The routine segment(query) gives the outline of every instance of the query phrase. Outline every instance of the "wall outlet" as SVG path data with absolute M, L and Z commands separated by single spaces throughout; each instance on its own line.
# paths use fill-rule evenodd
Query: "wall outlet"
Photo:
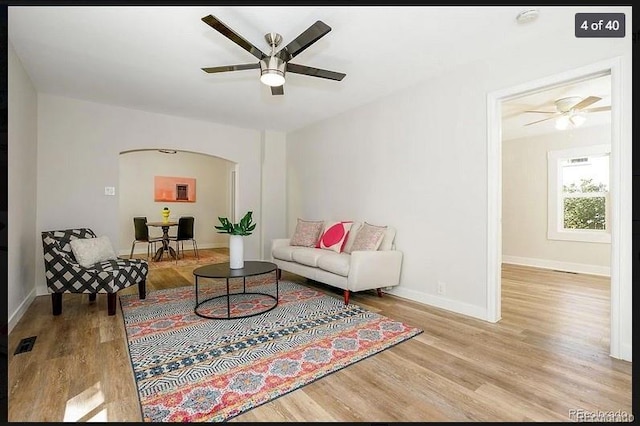
M 446 286 L 444 282 L 438 281 L 437 286 L 437 293 L 440 295 L 444 295 L 446 292 Z
M 104 188 L 104 195 L 110 196 L 114 196 L 115 194 L 115 187 L 110 187 L 108 186 Z

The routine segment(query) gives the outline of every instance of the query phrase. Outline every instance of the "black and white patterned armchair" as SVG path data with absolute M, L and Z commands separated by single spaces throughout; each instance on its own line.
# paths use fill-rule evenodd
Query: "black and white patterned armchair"
M 120 290 L 128 287 L 134 284 L 138 284 L 139 299 L 146 299 L 146 279 L 149 269 L 147 261 L 142 259 L 122 259 L 108 260 L 96 263 L 89 267 L 83 267 L 76 260 L 72 251 L 70 241 L 80 238 L 96 238 L 95 232 L 88 228 L 47 231 L 42 233 L 45 274 L 48 290 L 51 294 L 52 300 L 53 315 L 59 315 L 62 311 L 62 293 L 88 293 L 90 301 L 94 301 L 98 293 L 106 293 L 108 297 L 108 315 L 115 315 L 116 309 L 116 293 Z

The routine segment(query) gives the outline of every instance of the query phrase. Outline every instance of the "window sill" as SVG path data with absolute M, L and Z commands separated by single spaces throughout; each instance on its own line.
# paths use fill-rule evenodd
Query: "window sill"
M 605 243 L 611 243 L 611 234 L 608 232 L 593 232 L 580 230 L 570 231 L 549 231 L 547 237 L 550 240 L 556 240 L 571 241 L 582 242 Z

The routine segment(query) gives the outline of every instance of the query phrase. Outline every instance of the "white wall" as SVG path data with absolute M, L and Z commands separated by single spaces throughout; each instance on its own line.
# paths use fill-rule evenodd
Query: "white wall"
M 548 196 L 547 191 L 547 152 L 571 148 L 611 143 L 611 125 L 599 125 L 555 132 L 549 134 L 503 141 L 502 150 L 502 162 L 503 166 L 502 185 L 503 191 L 502 242 L 503 260 L 508 263 L 514 263 L 532 266 L 545 266 L 573 272 L 594 273 L 602 275 L 609 275 L 611 247 L 610 243 L 600 243 L 553 240 L 547 239 Z
M 37 170 L 35 166 L 37 158 L 37 94 L 10 42 L 8 48 L 8 147 L 7 162 L 8 176 L 8 204 L 7 217 L 9 225 L 6 229 L 8 246 L 12 249 L 7 251 L 8 273 L 7 285 L 8 305 L 8 332 L 14 327 L 35 296 L 35 262 L 37 241 L 34 237 L 34 230 L 36 226 L 36 184 Z
M 164 154 L 154 150 L 123 152 L 119 157 L 119 240 L 112 243 L 120 255 L 129 255 L 135 235 L 133 221 L 134 216 L 146 216 L 149 222 L 162 220 L 161 211 L 165 206 L 170 208 L 170 219 L 177 221 L 180 216 L 191 216 L 195 217 L 194 228 L 194 235 L 198 248 L 228 247 L 228 236 L 217 233 L 214 227 L 219 224 L 218 216 L 228 217 L 230 209 L 230 172 L 236 166 L 232 162 L 212 156 L 181 151 L 174 154 Z M 195 202 L 166 202 L 154 201 L 154 176 L 194 177 L 196 192 Z M 147 248 L 146 244 L 136 244 L 134 253 L 146 253 Z M 150 228 L 150 235 L 159 236 L 163 233 L 160 228 Z M 191 243 L 186 243 L 184 249 L 191 249 Z M 178 231 L 174 227 L 169 234 L 174 234 Z
M 377 224 L 388 224 L 397 227 L 396 245 L 404 254 L 401 283 L 391 291 L 405 297 L 480 318 L 487 318 L 487 272 L 488 180 L 487 93 L 619 56 L 623 57 L 624 93 L 631 93 L 631 38 L 582 40 L 575 37 L 572 22 L 561 32 L 544 31 L 542 19 L 540 36 L 536 43 L 503 52 L 457 69 L 370 104 L 293 132 L 287 136 L 288 232 L 292 233 L 296 218 L 361 218 Z M 625 130 L 622 135 L 625 151 L 631 152 L 631 134 Z M 622 309 L 624 322 L 631 324 L 630 304 Z M 623 300 L 631 300 L 631 286 L 624 286 Z M 436 294 L 438 280 L 445 284 L 445 295 Z M 631 122 L 631 110 L 625 107 L 623 121 Z M 630 326 L 623 333 L 625 342 L 631 342 Z M 631 9 L 624 8 L 630 21 Z
M 258 131 L 231 127 L 219 124 L 100 104 L 41 93 L 38 100 L 38 186 L 36 231 L 38 239 L 40 231 L 88 226 L 98 235 L 106 235 L 113 241 L 120 241 L 120 221 L 118 197 L 104 195 L 104 186 L 114 186 L 119 194 L 119 153 L 127 151 L 145 149 L 176 149 L 212 155 L 237 163 L 238 177 L 237 208 L 240 213 L 251 209 L 256 215 L 261 216 L 261 135 Z M 47 294 L 43 270 L 41 242 L 36 254 L 37 294 Z M 253 234 L 245 239 L 245 256 L 258 259 L 260 251 L 260 235 Z M 266 230 L 270 224 L 263 224 Z
M 278 238 L 283 238 L 287 236 L 286 205 L 286 136 L 283 132 L 265 131 L 263 135 L 263 175 L 262 180 L 263 184 L 262 195 L 262 217 L 256 229 L 263 223 L 270 223 L 270 228 L 264 230 L 263 237 L 261 258 L 267 260 L 271 259 L 271 240 Z

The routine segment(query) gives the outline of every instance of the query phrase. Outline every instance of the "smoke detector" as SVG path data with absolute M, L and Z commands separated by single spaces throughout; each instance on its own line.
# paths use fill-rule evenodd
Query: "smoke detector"
M 539 11 L 536 9 L 528 9 L 521 12 L 517 15 L 516 20 L 519 24 L 522 24 L 530 22 L 536 20 L 539 15 Z

